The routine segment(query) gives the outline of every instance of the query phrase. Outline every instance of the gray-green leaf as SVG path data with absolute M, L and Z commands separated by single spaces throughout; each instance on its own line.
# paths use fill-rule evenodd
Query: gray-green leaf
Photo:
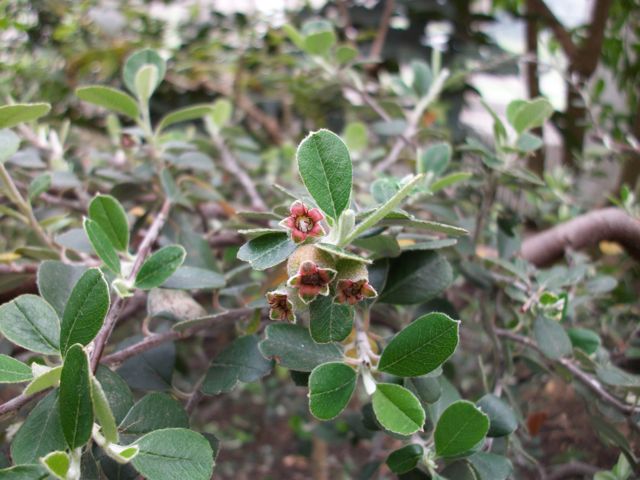
M 164 116 L 160 121 L 156 130 L 160 131 L 174 124 L 186 121 L 199 119 L 213 113 L 213 104 L 202 104 L 200 105 L 194 105 L 174 111 Z
M 214 395 L 230 391 L 240 382 L 249 383 L 259 379 L 266 375 L 271 371 L 273 364 L 272 360 L 267 360 L 260 352 L 258 348 L 259 339 L 254 334 L 237 338 L 213 360 L 202 385 L 202 390 L 205 394 Z
M 333 343 L 321 344 L 314 342 L 309 333 L 308 329 L 300 325 L 282 324 L 271 324 L 266 329 L 266 336 L 259 346 L 261 353 L 267 357 L 275 357 L 280 364 L 284 367 L 303 372 L 310 372 L 318 365 L 325 363 L 342 360 L 343 355 L 342 348 L 337 344 Z
M 129 95 L 122 91 L 114 88 L 96 85 L 92 86 L 81 87 L 76 90 L 76 96 L 82 100 L 108 109 L 125 115 L 135 120 L 139 115 L 138 106 L 136 100 Z
M 146 259 L 136 277 L 135 282 L 135 287 L 146 290 L 158 287 L 171 277 L 182 264 L 186 256 L 186 251 L 181 245 L 170 245 L 160 249 Z
M 12 130 L 6 129 L 0 129 L 0 163 L 3 163 L 10 157 L 18 151 L 20 143 L 20 139 Z
M 31 104 L 17 104 L 0 106 L 0 129 L 9 128 L 24 122 L 29 122 L 45 115 L 50 111 L 51 105 L 47 103 L 33 103 Z
M 275 232 L 259 236 L 244 244 L 238 251 L 237 258 L 250 263 L 253 269 L 258 270 L 264 270 L 279 264 L 288 258 L 297 248 L 286 233 Z
M 300 174 L 307 189 L 318 205 L 318 207 L 336 221 L 343 210 L 349 206 L 352 184 L 352 164 L 348 149 L 340 137 L 328 130 L 322 129 L 307 136 L 300 144 L 297 151 L 297 161 Z
M 386 462 L 389 468 L 393 473 L 400 474 L 406 473 L 415 468 L 422 458 L 424 454 L 424 451 L 422 446 L 418 444 L 410 444 L 394 451 L 387 457 Z
M 31 380 L 32 376 L 31 368 L 22 362 L 4 354 L 0 354 L 0 383 L 19 383 Z
M 533 328 L 536 341 L 539 347 L 546 356 L 554 360 L 572 354 L 572 349 L 571 340 L 562 326 L 558 322 L 548 318 L 543 315 L 539 315 L 534 322 Z
M 126 59 L 123 71 L 123 79 L 126 86 L 132 93 L 136 93 L 135 79 L 139 70 L 146 65 L 154 65 L 157 69 L 157 74 L 153 88 L 154 90 L 161 83 L 164 78 L 166 71 L 166 63 L 158 53 L 151 49 L 144 49 L 135 52 Z
M 334 418 L 342 412 L 349 402 L 355 389 L 357 376 L 353 368 L 343 363 L 337 362 L 333 362 L 323 364 L 318 366 L 312 371 L 308 381 L 309 391 L 309 407 L 312 414 L 317 418 L 321 420 L 329 420 Z
M 334 303 L 332 298 L 328 297 L 320 296 L 309 305 L 310 319 L 310 332 L 311 336 L 315 342 L 320 343 L 340 342 L 346 338 L 352 330 L 354 315 L 354 309 L 352 306 Z
M 119 426 L 120 431 L 125 434 L 131 434 L 142 435 L 159 429 L 172 428 L 189 428 L 189 417 L 180 403 L 166 394 L 156 392 L 147 394 L 134 405 L 127 414 Z
M 434 370 L 447 360 L 455 352 L 458 342 L 459 321 L 455 321 L 445 314 L 433 312 L 420 317 L 396 335 L 383 351 L 378 367 L 380 371 L 403 377 L 414 377 L 426 374 Z
M 372 398 L 373 410 L 378 421 L 384 428 L 394 433 L 402 435 L 410 435 L 422 429 L 425 419 L 425 413 L 418 399 L 407 389 L 399 385 L 386 383 L 379 383 Z
M 136 443 L 140 449 L 139 453 L 131 462 L 139 473 L 149 480 L 174 480 L 178 478 L 193 480 L 208 480 L 212 477 L 214 463 L 213 451 L 208 441 L 198 433 L 187 429 L 174 428 L 153 431 L 140 438 Z
M 452 404 L 443 412 L 438 421 L 434 434 L 434 438 L 436 449 L 436 454 L 441 457 L 454 457 L 462 455 L 468 452 L 482 440 L 485 438 L 489 428 L 489 418 L 471 402 L 465 400 L 461 400 Z
M 102 429 L 102 432 L 104 436 L 109 442 L 118 444 L 119 439 L 118 432 L 114 416 L 105 393 L 101 385 L 95 377 L 91 377 L 91 397 L 96 418 Z
M 74 286 L 64 311 L 60 331 L 60 350 L 64 356 L 71 345 L 77 343 L 86 345 L 92 341 L 102 326 L 110 304 L 109 287 L 101 271 L 95 267 L 86 271 Z
M 88 213 L 89 218 L 97 223 L 102 228 L 116 250 L 121 251 L 127 251 L 129 240 L 129 229 L 127 217 L 123 207 L 115 198 L 109 195 L 96 195 L 89 204 Z
M 82 446 L 91 438 L 94 416 L 91 394 L 91 375 L 88 357 L 81 344 L 75 344 L 68 349 L 61 374 L 59 394 L 59 405 L 60 419 L 63 433 L 69 448 L 74 449 Z
M 26 349 L 43 354 L 57 354 L 59 349 L 59 320 L 53 308 L 41 298 L 35 295 L 26 294 L 18 297 L 10 302 L 0 306 L 0 332 L 10 341 Z
M 85 218 L 83 224 L 84 229 L 94 250 L 98 256 L 110 270 L 119 275 L 121 270 L 120 261 L 118 254 L 111 241 L 107 235 L 98 223 L 88 218 Z
M 453 282 L 453 275 L 451 267 L 444 257 L 432 251 L 409 251 L 392 260 L 387 282 L 384 289 L 378 298 L 378 302 L 407 305 L 425 302 L 439 294 Z
M 518 423 L 514 413 L 510 406 L 505 403 L 502 399 L 492 394 L 488 393 L 476 402 L 477 406 L 489 417 L 490 427 L 487 435 L 490 437 L 500 437 L 508 435 L 515 431 L 518 427 Z

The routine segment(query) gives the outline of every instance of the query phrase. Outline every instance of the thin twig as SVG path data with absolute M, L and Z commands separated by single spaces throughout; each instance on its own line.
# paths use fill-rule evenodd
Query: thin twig
M 389 28 L 391 19 L 395 6 L 395 0 L 386 0 L 382 16 L 374 42 L 373 41 L 369 55 L 369 61 L 376 61 L 380 58 Z
M 171 203 L 167 198 L 163 204 L 160 211 L 142 241 L 139 248 L 132 268 L 127 278 L 128 281 L 132 281 L 137 274 L 150 251 L 167 219 Z M 91 366 L 93 371 L 96 370 L 101 358 L 107 342 L 113 330 L 123 308 L 125 303 L 124 299 L 118 296 L 113 302 L 102 327 L 98 334 L 94 343 L 94 348 L 91 357 Z
M 268 210 L 267 206 L 258 191 L 254 183 L 245 170 L 239 164 L 237 160 L 227 146 L 219 132 L 211 132 L 213 141 L 220 154 L 224 168 L 230 173 L 235 176 L 243 187 L 250 198 L 252 207 L 257 210 L 264 211 Z
M 553 361 L 562 366 L 571 372 L 576 379 L 578 380 L 603 401 L 609 404 L 624 414 L 631 414 L 640 412 L 640 408 L 636 408 L 621 401 L 606 391 L 599 381 L 583 371 L 569 359 L 565 358 L 561 358 Z M 535 341 L 526 337 L 504 329 L 496 328 L 495 333 L 499 336 L 512 340 L 534 350 L 544 356 L 542 351 Z

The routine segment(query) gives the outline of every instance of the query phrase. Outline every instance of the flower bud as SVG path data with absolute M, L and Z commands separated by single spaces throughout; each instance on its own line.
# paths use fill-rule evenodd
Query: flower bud
M 267 301 L 269 305 L 269 319 L 277 321 L 288 321 L 295 324 L 296 318 L 293 303 L 286 290 L 279 289 L 266 294 Z

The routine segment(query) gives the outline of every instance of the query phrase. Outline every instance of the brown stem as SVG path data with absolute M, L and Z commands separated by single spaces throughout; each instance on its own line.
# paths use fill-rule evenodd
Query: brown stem
M 534 60 L 525 63 L 525 70 L 527 82 L 528 94 L 530 99 L 537 98 L 540 94 L 538 67 L 537 61 L 538 57 L 538 25 L 536 16 L 533 14 L 534 8 L 532 4 L 532 0 L 526 0 L 526 7 L 527 11 L 525 36 L 527 55 Z M 539 176 L 543 176 L 545 159 L 544 150 L 543 148 L 532 153 L 529 158 L 528 167 Z M 542 137 L 543 131 L 540 126 L 532 131 L 535 135 Z
M 633 218 L 619 208 L 605 208 L 590 212 L 530 237 L 523 241 L 520 253 L 521 256 L 537 266 L 545 266 L 562 257 L 567 249 L 580 250 L 590 246 L 596 245 L 603 240 L 612 241 L 621 244 L 630 256 L 640 261 L 640 220 Z
M 129 281 L 133 281 L 150 251 L 167 219 L 171 203 L 167 198 L 163 204 L 160 211 L 147 232 L 140 245 L 133 265 L 127 279 Z M 91 365 L 93 372 L 97 369 L 105 347 L 125 304 L 125 300 L 118 296 L 113 302 L 104 323 L 95 340 L 94 347 L 91 357 Z
M 395 0 L 386 0 L 384 8 L 376 36 L 369 52 L 369 61 L 377 61 L 381 55 L 389 28 L 391 17 L 395 8 Z
M 640 412 L 640 408 L 636 408 L 623 402 L 609 393 L 600 383 L 599 381 L 583 371 L 568 358 L 561 358 L 553 362 L 562 366 L 571 372 L 573 376 L 599 398 L 624 414 L 630 414 Z M 505 329 L 496 328 L 495 333 L 500 337 L 506 338 L 521 344 L 536 351 L 542 355 L 544 355 L 542 351 L 535 341 Z

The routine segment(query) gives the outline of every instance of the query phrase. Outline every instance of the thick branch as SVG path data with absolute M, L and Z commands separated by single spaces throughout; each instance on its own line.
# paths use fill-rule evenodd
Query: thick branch
M 578 49 L 573 41 L 570 33 L 547 6 L 544 0 L 530 0 L 529 6 L 530 12 L 540 15 L 542 18 L 553 32 L 555 37 L 561 45 L 565 53 L 572 63 L 578 53 Z
M 590 246 L 596 245 L 603 240 L 616 242 L 623 246 L 629 255 L 640 261 L 640 220 L 633 218 L 619 208 L 604 208 L 587 213 L 550 229 L 527 238 L 523 243 L 520 252 L 521 256 L 537 266 L 545 266 L 562 257 L 566 250 L 580 250 Z

